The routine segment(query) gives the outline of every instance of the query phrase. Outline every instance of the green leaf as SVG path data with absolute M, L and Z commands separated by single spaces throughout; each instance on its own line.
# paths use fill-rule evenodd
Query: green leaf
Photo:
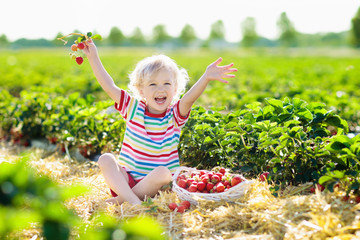
M 325 122 L 329 124 L 330 125 L 342 128 L 346 128 L 345 127 L 342 122 L 340 117 L 338 115 L 334 115 L 332 116 L 327 118 Z
M 101 35 L 97 34 L 96 33 L 93 37 L 92 35 L 92 39 L 101 40 L 102 40 L 102 39 Z
M 326 116 L 324 115 L 326 114 L 320 113 L 316 113 L 314 118 L 313 121 L 314 123 L 318 123 L 323 122 Z
M 272 106 L 277 109 L 282 109 L 283 107 L 283 102 L 280 100 L 275 99 L 271 98 L 267 98 L 266 97 L 265 102 L 268 104 Z
M 327 146 L 327 147 L 329 150 L 337 152 L 342 150 L 342 149 L 347 147 L 346 145 L 338 141 L 336 141 L 332 143 Z
M 303 100 L 296 98 L 293 99 L 293 104 L 296 109 L 300 109 L 304 107 L 307 103 Z
M 345 173 L 341 171 L 336 170 L 334 171 L 333 171 L 331 175 L 336 178 L 341 179 L 344 177 Z
M 61 193 L 62 199 L 67 200 L 67 199 L 75 197 L 80 196 L 90 191 L 89 187 L 80 185 L 74 185 L 76 186 L 67 187 L 62 189 Z
M 93 36 L 92 35 L 92 32 L 88 32 L 87 35 L 89 37 Z
M 71 94 L 70 94 L 68 98 L 70 102 L 71 105 L 75 105 L 76 100 L 80 97 L 80 93 L 79 92 L 75 92 Z
M 313 115 L 312 114 L 308 109 L 304 108 L 303 108 L 298 111 L 296 113 L 297 116 L 303 119 L 310 120 L 314 119 L 313 118 Z
M 148 240 L 154 239 L 152 240 L 159 239 L 164 239 L 164 238 L 163 234 L 164 230 L 160 224 L 154 219 L 147 216 L 143 216 L 145 217 L 135 217 L 128 220 L 122 224 L 122 228 L 125 232 L 127 236 L 132 236 L 132 239 L 150 239 Z
M 329 181 L 333 180 L 333 177 L 327 176 L 322 176 L 321 178 L 320 176 L 319 183 L 320 184 L 322 184 Z
M 265 106 L 263 109 L 263 115 L 265 118 L 268 114 L 273 115 L 274 109 L 274 107 L 270 106 Z
M 328 130 L 327 130 L 323 128 L 316 128 L 314 132 L 315 137 L 327 137 L 328 135 Z

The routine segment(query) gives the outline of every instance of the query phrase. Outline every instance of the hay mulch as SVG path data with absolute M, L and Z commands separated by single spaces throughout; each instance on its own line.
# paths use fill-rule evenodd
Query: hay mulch
M 65 185 L 80 184 L 89 186 L 91 191 L 85 195 L 71 199 L 65 203 L 68 208 L 74 209 L 84 222 L 91 224 L 90 217 L 96 213 L 104 211 L 120 220 L 140 215 L 149 215 L 161 223 L 170 239 L 334 239 L 360 239 L 360 204 L 355 204 L 352 198 L 347 203 L 341 200 L 344 193 L 340 191 L 330 192 L 317 192 L 313 194 L 309 194 L 310 184 L 287 187 L 278 197 L 274 197 L 269 190 L 270 184 L 256 181 L 244 197 L 233 202 L 222 202 L 200 201 L 197 206 L 193 205 L 188 211 L 182 214 L 170 211 L 167 206 L 170 202 L 181 202 L 175 193 L 169 190 L 162 191 L 152 199 L 154 205 L 158 207 L 156 211 L 149 212 L 149 207 L 137 205 L 135 206 L 125 203 L 121 205 L 109 205 L 104 201 L 111 196 L 96 163 L 88 162 L 81 163 L 69 160 L 66 156 L 55 154 L 45 157 L 43 150 L 31 149 L 30 163 L 39 173 L 49 175 L 54 181 Z M 18 158 L 19 150 L 7 148 L 0 149 L 0 161 L 14 161 Z M 18 236 L 23 239 L 37 239 L 36 235 L 41 236 L 37 228 L 25 230 Z

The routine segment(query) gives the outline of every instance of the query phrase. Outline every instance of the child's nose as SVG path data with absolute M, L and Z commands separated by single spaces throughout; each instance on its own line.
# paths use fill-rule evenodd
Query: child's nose
M 165 89 L 165 87 L 161 85 L 158 86 L 158 91 L 164 91 Z

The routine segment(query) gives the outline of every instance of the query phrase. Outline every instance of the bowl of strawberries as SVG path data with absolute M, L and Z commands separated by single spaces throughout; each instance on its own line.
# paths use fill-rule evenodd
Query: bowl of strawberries
M 179 167 L 173 176 L 172 189 L 178 196 L 182 200 L 187 200 L 193 204 L 197 204 L 198 200 L 202 199 L 205 200 L 222 201 L 220 200 L 231 201 L 240 198 L 244 195 L 252 182 L 253 181 L 248 180 L 239 174 L 231 174 L 227 169 L 220 167 L 216 167 L 211 170 L 200 170 L 193 168 Z

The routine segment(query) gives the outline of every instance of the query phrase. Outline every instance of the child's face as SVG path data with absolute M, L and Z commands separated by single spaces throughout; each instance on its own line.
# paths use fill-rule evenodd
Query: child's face
M 140 94 L 146 101 L 149 112 L 155 114 L 160 114 L 166 111 L 166 110 L 171 103 L 174 96 L 175 96 L 176 92 L 175 80 L 173 75 L 169 70 L 162 69 L 150 79 L 144 82 L 144 83 L 140 88 Z

